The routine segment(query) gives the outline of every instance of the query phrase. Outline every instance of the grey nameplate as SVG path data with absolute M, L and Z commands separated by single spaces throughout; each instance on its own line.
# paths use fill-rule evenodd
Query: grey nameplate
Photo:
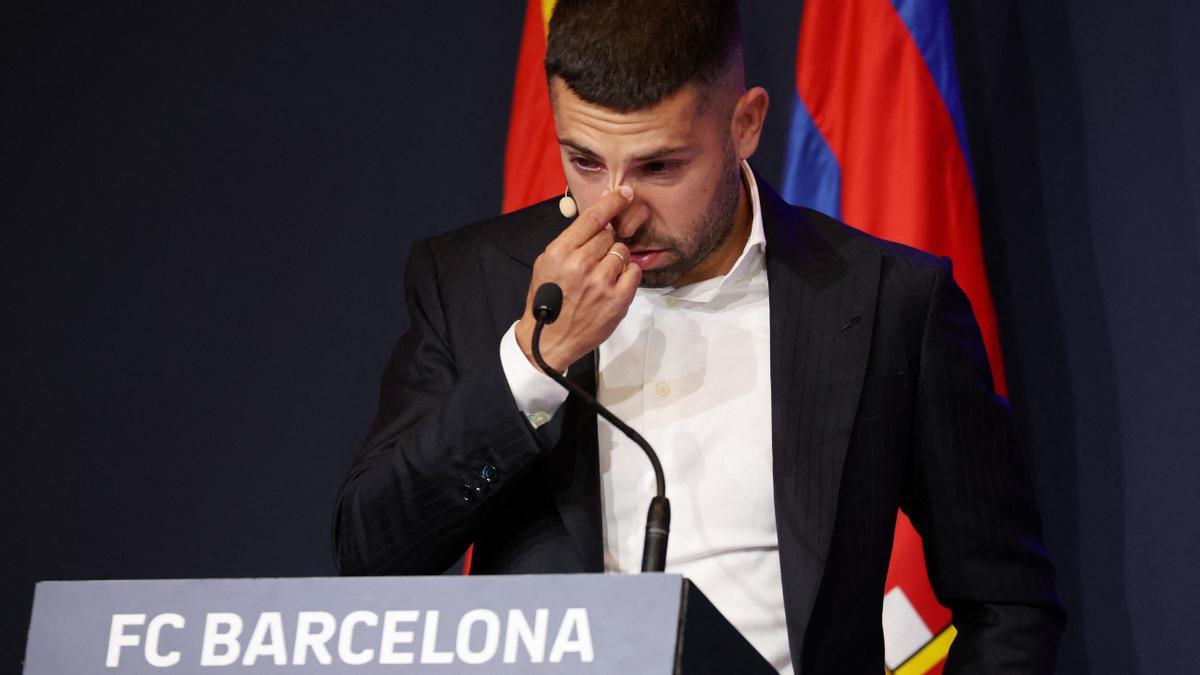
M 668 673 L 673 671 L 682 577 L 656 574 L 634 576 L 584 575 L 119 581 L 44 582 L 37 585 L 24 672 L 28 675 L 131 673 L 287 672 L 292 673 L 461 672 Z

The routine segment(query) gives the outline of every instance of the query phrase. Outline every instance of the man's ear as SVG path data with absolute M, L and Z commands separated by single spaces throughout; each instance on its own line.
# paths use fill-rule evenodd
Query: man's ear
M 744 92 L 736 101 L 731 119 L 731 136 L 735 152 L 739 160 L 747 159 L 755 152 L 759 143 L 769 104 L 769 96 L 766 90 L 761 87 L 753 87 Z

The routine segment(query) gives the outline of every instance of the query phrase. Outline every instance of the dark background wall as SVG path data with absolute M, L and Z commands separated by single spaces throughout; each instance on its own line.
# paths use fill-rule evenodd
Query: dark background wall
M 328 528 L 334 492 L 373 412 L 376 377 L 405 322 L 400 280 L 411 241 L 498 211 L 505 130 L 523 1 L 505 3 L 174 3 L 142 6 L 48 3 L 0 21 L 0 157 L 4 167 L 0 221 L 0 425 L 5 464 L 0 474 L 0 672 L 19 672 L 34 581 L 41 579 L 331 575 Z M 1135 7 L 1112 0 L 973 0 L 952 3 L 990 273 L 1000 315 L 1014 407 L 1033 456 L 1051 550 L 1072 617 L 1059 664 L 1063 673 L 1174 673 L 1192 669 L 1192 633 L 1200 623 L 1195 516 L 1200 513 L 1200 416 L 1194 387 L 1200 364 L 1200 9 L 1188 0 L 1149 0 Z M 776 94 L 765 143 L 755 163 L 768 177 L 780 175 L 800 3 L 745 2 L 749 78 Z

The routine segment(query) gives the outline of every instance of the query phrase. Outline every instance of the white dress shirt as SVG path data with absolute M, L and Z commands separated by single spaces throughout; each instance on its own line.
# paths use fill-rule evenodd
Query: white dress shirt
M 752 201 L 752 228 L 744 249 L 728 274 L 677 289 L 639 288 L 625 318 L 599 349 L 597 398 L 644 436 L 661 457 L 672 514 L 666 569 L 690 578 L 761 654 L 782 673 L 792 673 L 785 620 L 773 497 L 768 281 L 765 266 L 765 240 L 757 185 L 748 166 L 743 162 L 743 176 Z M 655 490 L 653 472 L 641 449 L 601 418 L 598 429 L 605 570 L 630 574 L 640 569 L 646 510 Z M 515 339 L 515 324 L 501 341 L 500 355 L 515 401 L 536 428 L 550 419 L 565 400 L 567 392 L 528 362 Z

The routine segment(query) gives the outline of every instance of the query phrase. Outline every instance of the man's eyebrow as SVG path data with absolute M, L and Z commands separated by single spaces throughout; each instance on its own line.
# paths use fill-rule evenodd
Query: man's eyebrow
M 672 155 L 684 153 L 691 149 L 686 146 L 678 146 L 674 147 L 669 147 L 658 149 L 642 155 L 636 156 L 633 160 L 641 162 L 651 161 Z
M 598 157 L 598 154 L 585 146 L 566 139 L 559 138 L 558 141 L 560 145 L 566 146 L 582 154 L 594 157 Z
M 651 161 L 674 154 L 685 153 L 691 149 L 686 146 L 669 147 L 662 148 L 634 157 L 634 161 L 642 162 Z M 581 154 L 593 157 L 599 157 L 598 153 L 580 144 L 570 140 L 558 138 L 559 144 L 570 148 Z

